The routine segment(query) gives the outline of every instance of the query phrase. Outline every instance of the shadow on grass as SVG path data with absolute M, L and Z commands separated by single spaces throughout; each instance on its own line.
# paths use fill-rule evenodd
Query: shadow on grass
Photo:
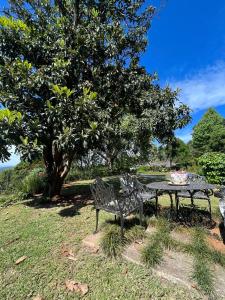
M 221 222 L 219 225 L 220 235 L 224 244 L 225 244 L 225 229 L 224 222 Z
M 83 207 L 88 205 L 92 205 L 93 201 L 91 196 L 89 183 L 77 183 L 65 184 L 62 191 L 62 195 L 56 199 L 50 200 L 46 198 L 39 195 L 25 202 L 24 201 L 24 205 L 38 209 L 49 209 L 57 207 L 62 209 L 57 213 L 63 217 L 73 217 L 80 214 L 79 210 Z
M 216 222 L 212 219 L 211 221 L 209 212 L 196 206 L 194 208 L 190 205 L 183 205 L 179 207 L 179 211 L 178 218 L 176 218 L 176 214 L 175 209 L 171 211 L 169 207 L 165 207 L 161 208 L 160 213 L 161 216 L 172 219 L 172 221 L 176 224 L 182 225 L 186 227 L 205 227 L 209 229 L 211 229 L 215 227 L 216 226 Z

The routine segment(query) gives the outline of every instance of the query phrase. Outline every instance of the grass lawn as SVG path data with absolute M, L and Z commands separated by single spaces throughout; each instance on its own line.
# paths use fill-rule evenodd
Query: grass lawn
M 79 197 L 71 196 L 71 202 L 49 207 L 43 206 L 36 206 L 28 202 L 16 204 L 0 209 L 0 300 L 13 299 L 17 300 L 31 299 L 39 294 L 44 299 L 79 299 L 79 294 L 67 290 L 65 286 L 65 280 L 73 280 L 88 284 L 89 290 L 83 299 L 96 299 L 100 300 L 109 299 L 202 299 L 194 290 L 190 291 L 166 281 L 160 279 L 153 276 L 148 268 L 131 264 L 120 260 L 110 260 L 102 255 L 86 252 L 82 247 L 81 242 L 83 238 L 93 232 L 95 221 L 95 214 L 92 203 L 88 201 L 85 205 L 79 201 Z M 87 198 L 87 187 L 90 181 L 83 181 L 75 184 L 65 186 L 64 195 L 72 195 L 76 192 L 81 193 Z M 101 211 L 100 222 L 114 217 Z M 15 261 L 23 256 L 28 256 L 25 260 L 16 266 Z M 166 196 L 159 202 L 163 205 L 170 205 Z M 75 260 L 70 260 L 65 253 L 73 253 Z M 213 199 L 213 211 L 217 210 L 217 200 Z M 73 202 L 77 199 L 76 206 Z

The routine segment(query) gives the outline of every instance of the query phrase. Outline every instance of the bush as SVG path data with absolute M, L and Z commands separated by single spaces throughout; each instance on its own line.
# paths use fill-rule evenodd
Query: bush
M 98 177 L 96 176 L 104 177 L 110 175 L 110 174 L 106 166 L 102 165 L 96 165 L 98 166 L 83 167 L 85 168 L 78 167 L 74 167 L 72 168 L 67 176 L 66 181 L 68 182 L 78 180 L 92 179 Z
M 1 192 L 9 190 L 10 188 L 11 181 L 13 173 L 13 169 L 8 169 L 6 170 L 5 170 L 1 172 L 0 173 L 0 190 Z
M 152 166 L 142 165 L 137 168 L 137 173 L 148 174 L 154 172 L 160 172 L 164 173 L 169 171 L 171 169 L 164 166 Z
M 205 154 L 201 156 L 198 160 L 199 165 L 201 166 L 203 175 L 205 176 L 210 183 L 219 184 L 223 184 L 225 181 L 225 154 L 223 153 L 211 152 Z
M 19 191 L 21 191 L 21 187 L 23 184 L 24 179 L 29 175 L 32 170 L 36 170 L 35 172 L 39 169 L 42 173 L 43 171 L 43 162 L 41 161 L 35 161 L 31 163 L 21 161 L 15 168 L 5 170 L 1 172 L 0 173 L 0 192 L 4 192 L 4 194 L 7 194 L 16 193 Z
M 31 195 L 37 194 L 43 192 L 46 186 L 46 177 L 43 169 L 39 168 L 32 170 L 24 179 L 22 183 L 21 190 L 24 194 Z

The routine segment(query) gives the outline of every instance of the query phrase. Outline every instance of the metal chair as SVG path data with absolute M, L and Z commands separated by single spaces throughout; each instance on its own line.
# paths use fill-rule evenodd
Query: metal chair
M 202 190 L 202 191 L 195 192 L 193 193 L 189 193 L 188 191 L 184 191 L 177 193 L 178 199 L 183 198 L 190 198 L 192 206 L 194 207 L 194 200 L 204 200 L 208 201 L 209 212 L 210 214 L 210 220 L 211 218 L 211 206 L 210 195 L 214 194 L 213 193 L 213 191 L 210 191 L 210 192 Z M 197 174 L 188 173 L 188 183 L 206 183 L 206 178 Z
M 215 192 L 215 196 L 219 198 L 220 198 L 219 201 L 219 208 L 224 221 L 224 228 L 225 226 L 225 186 L 224 186 L 217 192 Z
M 94 198 L 96 213 L 96 228 L 95 232 L 99 231 L 98 230 L 99 211 L 102 210 L 112 213 L 120 218 L 121 226 L 121 239 L 124 235 L 124 221 L 127 216 L 134 211 L 138 210 L 140 214 L 140 224 L 142 224 L 143 210 L 143 204 L 139 197 L 137 193 L 134 189 L 119 196 L 116 196 L 113 186 L 105 182 L 101 178 L 97 177 L 95 181 L 91 186 L 91 191 Z
M 131 192 L 132 190 L 136 190 L 138 195 L 143 203 L 144 203 L 147 201 L 154 199 L 156 200 L 156 212 L 157 214 L 158 198 L 156 194 L 156 191 L 147 187 L 146 185 L 141 183 L 136 177 L 126 173 L 127 174 L 123 174 L 120 178 L 121 187 L 123 192 Z

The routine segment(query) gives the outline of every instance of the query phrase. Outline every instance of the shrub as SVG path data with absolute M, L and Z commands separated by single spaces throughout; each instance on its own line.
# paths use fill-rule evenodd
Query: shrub
M 39 168 L 32 170 L 24 179 L 22 183 L 21 190 L 24 194 L 31 195 L 37 194 L 43 192 L 46 186 L 46 177 L 43 169 Z
M 36 160 L 38 161 L 34 161 L 31 163 L 21 161 L 15 168 L 5 170 L 1 172 L 0 173 L 0 191 L 8 194 L 12 193 L 16 193 L 19 191 L 21 191 L 21 187 L 25 178 L 29 175 L 31 171 L 35 169 L 35 170 L 39 169 L 43 170 L 44 169 L 39 167 L 43 166 L 43 162 Z
M 8 169 L 6 170 L 5 170 L 1 172 L 0 173 L 0 191 L 6 191 L 10 189 L 11 179 L 12 179 L 13 171 L 12 169 Z
M 222 184 L 225 180 L 225 154 L 223 153 L 212 152 L 204 154 L 198 160 L 199 165 L 201 166 L 203 175 L 205 175 L 207 179 L 210 183 L 218 184 Z
M 75 167 L 71 169 L 66 179 L 67 182 L 71 181 L 78 180 L 92 179 L 98 177 L 96 176 L 104 177 L 110 175 L 110 173 L 105 165 L 98 165 L 96 166 L 85 167 L 83 168 L 79 167 Z

